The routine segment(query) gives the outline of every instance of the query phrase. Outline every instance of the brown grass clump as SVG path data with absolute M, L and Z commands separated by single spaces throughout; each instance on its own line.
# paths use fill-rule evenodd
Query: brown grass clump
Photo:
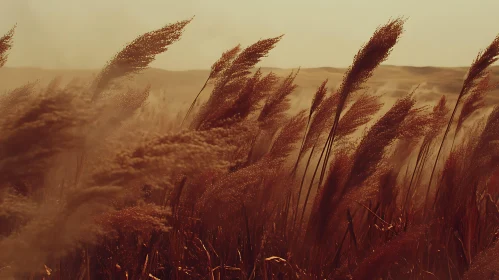
M 397 42 L 402 33 L 404 20 L 400 19 L 396 19 L 377 29 L 367 44 L 362 47 L 355 57 L 352 65 L 348 70 L 340 87 L 338 90 L 340 98 L 336 112 L 335 121 L 331 129 L 329 138 L 332 145 L 342 111 L 350 94 L 362 89 L 362 85 L 371 77 L 375 68 L 381 63 L 388 58 L 392 48 Z M 328 154 L 326 156 L 325 165 L 327 164 Z M 331 147 L 326 149 L 330 152 Z
M 201 93 L 205 88 L 209 82 L 215 79 L 228 67 L 230 63 L 240 51 L 240 45 L 237 46 L 223 53 L 220 59 L 211 66 L 211 70 L 209 75 L 203 86 L 191 104 L 181 124 L 181 127 L 191 112 L 199 97 Z
M 477 86 L 479 80 L 483 78 L 487 75 L 487 68 L 499 59 L 499 34 L 488 47 L 483 51 L 479 52 L 479 53 L 469 69 L 465 78 L 463 84 L 446 129 L 445 131 L 435 160 L 427 189 L 428 189 L 427 194 L 431 187 L 432 181 L 438 162 L 439 157 L 445 142 L 447 134 L 449 133 L 455 115 L 463 97 L 467 96 L 471 90 Z M 477 92 L 484 91 L 484 89 L 478 89 Z M 428 198 L 428 194 L 425 199 L 425 205 Z M 485 84 L 479 85 L 486 88 Z
M 212 127 L 218 123 L 220 112 L 219 108 L 232 108 L 226 104 L 238 99 L 233 95 L 236 95 L 243 89 L 250 73 L 250 69 L 254 67 L 260 60 L 270 52 L 281 39 L 282 35 L 278 37 L 261 40 L 248 47 L 243 50 L 235 57 L 235 53 L 239 51 L 239 48 L 234 49 L 221 58 L 224 62 L 216 63 L 215 67 L 217 75 L 213 90 L 209 98 L 199 111 L 192 125 L 198 129 L 204 129 Z M 267 88 L 263 88 L 265 91 Z
M 153 85 L 139 88 L 117 82 L 119 78 L 146 68 L 156 56 L 178 40 L 189 20 L 178 22 L 140 36 L 121 51 L 107 64 L 90 86 L 73 81 L 64 86 L 59 78 L 42 88 L 38 83 L 26 84 L 0 96 L 0 278 L 5 279 L 306 279 L 496 279 L 498 274 L 497 245 L 499 226 L 499 107 L 486 104 L 486 94 L 494 85 L 488 67 L 498 59 L 499 38 L 478 55 L 468 72 L 450 118 L 446 96 L 442 96 L 434 105 L 420 106 L 416 100 L 417 88 L 385 110 L 382 96 L 373 95 L 365 86 L 377 66 L 385 60 L 402 34 L 404 21 L 398 18 L 377 29 L 367 44 L 360 49 L 337 90 L 328 90 L 327 79 L 318 86 L 308 109 L 290 115 L 292 95 L 298 87 L 295 83 L 299 70 L 282 77 L 255 67 L 274 48 L 283 36 L 260 40 L 242 50 L 239 45 L 225 52 L 212 66 L 208 77 L 185 115 L 165 113 L 168 104 L 157 97 Z M 14 28 L 0 40 L 0 67 L 5 64 L 14 34 Z M 200 104 L 199 97 L 209 84 L 214 85 L 211 94 Z M 451 145 L 445 141 L 453 123 L 457 128 Z M 436 164 L 444 156 L 443 166 Z

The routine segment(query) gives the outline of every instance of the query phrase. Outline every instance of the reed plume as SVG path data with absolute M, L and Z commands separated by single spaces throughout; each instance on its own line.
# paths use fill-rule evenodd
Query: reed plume
M 415 164 L 407 190 L 405 199 L 403 204 L 403 208 L 402 213 L 406 209 L 409 198 L 412 194 L 412 189 L 413 185 L 418 183 L 425 166 L 431 150 L 431 148 L 436 138 L 444 127 L 446 123 L 446 117 L 450 110 L 446 105 L 447 101 L 444 94 L 440 99 L 438 103 L 434 106 L 432 111 L 429 116 L 430 122 L 427 130 L 419 149 Z
M 333 119 L 334 111 L 338 101 L 338 94 L 334 94 L 324 98 L 314 111 L 316 112 L 313 114 L 307 131 L 306 136 L 299 155 L 298 163 L 305 153 L 314 147 L 320 145 L 320 140 L 323 134 L 326 127 L 331 124 Z M 322 88 L 322 84 L 317 90 L 327 92 L 327 87 Z
M 96 100 L 100 95 L 102 91 L 106 89 L 113 80 L 138 72 L 146 68 L 154 60 L 157 55 L 166 51 L 170 45 L 179 40 L 186 25 L 190 23 L 193 19 L 190 19 L 167 25 L 160 29 L 143 34 L 131 42 L 112 59 L 107 64 L 101 71 L 93 83 L 94 92 L 91 100 Z
M 443 146 L 444 146 L 446 137 L 450 130 L 454 117 L 463 97 L 465 97 L 470 91 L 473 88 L 477 85 L 479 79 L 484 78 L 487 73 L 486 70 L 488 67 L 499 59 L 499 34 L 484 51 L 480 51 L 470 67 L 464 80 L 463 85 L 459 94 L 455 105 L 449 120 L 436 156 L 436 158 L 430 176 L 425 199 L 425 212 L 428 199 L 428 194 L 431 187 L 433 178 Z
M 209 123 L 212 119 L 210 116 L 213 110 L 228 100 L 230 100 L 243 88 L 246 81 L 246 76 L 250 74 L 250 69 L 254 67 L 258 62 L 270 52 L 281 39 L 283 35 L 277 37 L 261 40 L 246 48 L 237 55 L 225 69 L 221 71 L 214 85 L 214 88 L 208 100 L 203 105 L 191 125 L 191 127 L 198 129 L 203 129 L 210 128 L 209 124 L 205 124 L 205 121 Z
M 296 170 L 303 153 L 304 153 L 304 150 L 303 150 L 306 138 L 307 137 L 310 124 L 312 117 L 322 103 L 324 99 L 327 92 L 327 87 L 326 87 L 328 80 L 327 78 L 317 89 L 312 100 L 311 106 L 309 110 L 308 118 L 305 130 L 306 133 L 304 133 L 301 145 L 299 152 L 298 158 L 295 165 L 292 173 L 294 173 Z
M 282 127 L 280 132 L 276 138 L 269 152 L 269 156 L 272 158 L 277 158 L 286 159 L 289 155 L 294 149 L 294 145 L 299 139 L 305 128 L 307 118 L 306 115 L 306 111 L 301 111 L 295 116 L 290 119 L 287 124 Z
M 271 72 L 263 77 L 259 68 L 254 74 L 254 75 L 246 80 L 242 88 L 229 100 L 225 100 L 225 102 L 213 108 L 209 115 L 205 117 L 204 127 L 226 127 L 246 120 L 250 117 L 259 109 L 263 100 L 268 97 L 278 81 L 277 76 Z
M 90 118 L 89 110 L 74 97 L 71 93 L 59 89 L 44 94 L 17 106 L 17 108 L 4 115 L 5 122 L 1 124 L 2 134 L 0 138 L 0 179 L 2 183 L 10 182 L 19 185 L 25 192 L 38 186 L 31 186 L 32 183 L 40 184 L 56 158 L 56 156 L 80 144 L 84 136 L 77 131 L 87 124 Z M 21 91 L 29 91 L 29 88 L 25 88 Z
M 321 185 L 326 169 L 339 122 L 343 109 L 350 94 L 361 89 L 363 84 L 371 77 L 375 68 L 381 63 L 387 59 L 392 49 L 397 42 L 403 31 L 404 20 L 400 18 L 390 21 L 385 25 L 377 29 L 367 44 L 365 44 L 355 56 L 353 63 L 348 69 L 338 91 L 339 99 L 335 114 L 334 122 L 330 130 L 325 146 L 324 146 L 316 168 L 315 175 L 322 158 L 324 158 L 320 175 L 319 186 Z M 315 176 L 314 174 L 311 184 L 312 186 Z
M 342 195 L 351 188 L 357 187 L 372 174 L 373 174 L 382 158 L 386 147 L 390 145 L 395 140 L 400 136 L 400 128 L 416 101 L 409 95 L 397 101 L 389 111 L 371 127 L 368 133 L 363 137 L 356 150 L 354 156 L 354 161 L 352 165 L 352 169 L 343 189 Z
M 208 84 L 211 81 L 215 79 L 224 71 L 225 71 L 236 56 L 240 51 L 240 45 L 238 45 L 233 48 L 223 53 L 219 60 L 216 61 L 211 67 L 210 73 L 208 77 L 202 87 L 191 104 L 181 124 L 182 127 L 183 124 L 188 117 L 202 92 Z
M 338 95 L 336 94 L 325 98 L 318 107 L 316 113 L 313 117 L 303 143 L 293 170 L 296 170 L 301 159 L 306 152 L 311 149 L 309 156 L 304 169 L 297 195 L 296 205 L 294 210 L 293 227 L 295 226 L 298 215 L 298 210 L 305 180 L 309 166 L 315 151 L 316 151 L 316 147 L 320 146 L 325 128 L 332 123 L 332 112 L 334 112 L 338 99 Z M 319 90 L 327 91 L 327 88 L 320 86 Z M 308 197 L 311 189 L 309 188 Z
M 460 130 L 464 122 L 475 112 L 485 106 L 484 99 L 487 92 L 493 88 L 490 84 L 490 73 L 487 73 L 478 83 L 474 89 L 471 92 L 463 101 L 463 104 L 457 122 L 455 136 L 456 137 Z
M 353 133 L 360 127 L 366 124 L 371 120 L 372 116 L 378 112 L 381 108 L 383 104 L 379 102 L 379 96 L 371 96 L 365 93 L 360 96 L 352 105 L 350 109 L 341 118 L 338 124 L 337 137 L 344 137 Z
M 279 86 L 267 99 L 257 119 L 260 125 L 263 130 L 271 130 L 280 124 L 279 120 L 283 119 L 286 111 L 290 108 L 289 96 L 297 87 L 294 81 L 299 72 L 299 69 L 296 73 L 292 72 L 283 80 Z
M 4 36 L 0 37 L 0 68 L 4 66 L 7 60 L 8 56 L 7 52 L 11 49 L 12 45 L 12 41 L 14 34 L 14 33 L 16 26 L 15 26 L 7 32 Z
M 341 119 L 338 126 L 338 131 L 337 135 L 339 139 L 347 136 L 351 134 L 357 130 L 360 126 L 364 125 L 369 122 L 374 114 L 380 109 L 382 105 L 379 101 L 379 96 L 370 96 L 366 94 L 362 94 L 351 107 L 344 115 Z M 306 195 L 301 217 L 300 224 L 304 217 L 305 212 L 312 188 L 310 184 Z M 302 180 L 303 185 L 305 175 L 304 173 Z M 302 185 L 300 186 L 300 193 L 302 189 Z M 313 153 L 312 151 L 310 157 Z
M 414 99 L 410 94 L 396 102 L 388 112 L 375 123 L 363 137 L 352 156 L 351 166 L 343 183 L 339 184 L 338 180 L 333 177 L 329 178 L 327 186 L 328 190 L 324 189 L 323 194 L 327 194 L 327 196 L 321 196 L 319 202 L 323 200 L 328 201 L 335 201 L 327 204 L 332 205 L 328 211 L 334 213 L 345 195 L 360 187 L 370 176 L 374 174 L 384 156 L 385 150 L 388 146 L 400 136 L 399 128 L 415 103 Z M 306 203 L 302 211 L 302 221 L 306 208 Z

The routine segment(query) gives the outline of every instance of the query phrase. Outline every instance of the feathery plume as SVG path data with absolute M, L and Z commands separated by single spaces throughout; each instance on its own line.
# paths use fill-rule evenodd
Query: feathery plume
M 499 36 L 498 34 L 488 47 L 484 50 L 479 52 L 476 57 L 469 69 L 466 75 L 461 92 L 460 96 L 468 93 L 471 89 L 475 87 L 479 79 L 484 78 L 487 74 L 486 69 L 491 65 L 496 62 L 499 58 Z
M 259 68 L 252 77 L 247 79 L 243 88 L 232 98 L 223 102 L 216 107 L 213 107 L 211 112 L 205 117 L 203 125 L 201 128 L 204 129 L 222 126 L 228 126 L 235 123 L 243 121 L 258 109 L 262 100 L 267 97 L 278 81 L 277 76 L 272 72 L 262 78 L 262 74 Z
M 246 80 L 246 76 L 250 74 L 250 69 L 254 67 L 258 62 L 270 52 L 281 39 L 283 35 L 277 37 L 261 40 L 246 48 L 242 51 L 239 54 L 218 76 L 217 80 L 215 82 L 214 88 L 208 100 L 200 109 L 192 125 L 190 126 L 200 129 L 207 126 L 204 125 L 205 120 L 210 121 L 209 115 L 211 114 L 213 110 L 228 100 L 233 99 L 233 95 L 237 94 L 244 86 Z
M 301 111 L 295 116 L 290 119 L 287 124 L 283 126 L 279 134 L 273 144 L 268 155 L 272 158 L 280 158 L 285 159 L 292 151 L 294 147 L 293 146 L 299 139 L 305 127 L 307 118 L 306 115 L 306 111 Z
M 93 85 L 94 92 L 92 100 L 97 99 L 102 91 L 114 80 L 127 75 L 138 72 L 146 68 L 154 60 L 157 55 L 166 51 L 170 45 L 179 40 L 186 25 L 193 20 L 190 19 L 167 25 L 160 29 L 143 34 L 134 40 L 122 50 L 110 61 L 107 64 L 97 77 Z
M 326 86 L 328 82 L 328 79 L 327 79 L 323 81 L 323 82 L 318 88 L 315 93 L 313 98 L 311 108 L 310 106 L 309 116 L 312 116 L 315 111 L 317 110 L 324 99 L 325 96 L 327 92 L 327 88 Z
M 464 122 L 475 112 L 481 108 L 485 106 L 484 99 L 487 92 L 493 88 L 490 84 L 490 73 L 487 73 L 478 83 L 471 93 L 464 99 L 460 114 L 458 118 L 457 123 L 455 135 L 457 135 L 461 128 Z
M 14 34 L 14 33 L 16 26 L 15 26 L 7 32 L 4 36 L 0 37 L 0 68 L 4 66 L 7 60 L 8 56 L 7 52 L 9 51 L 12 46 L 12 41 Z
M 382 158 L 386 147 L 390 145 L 400 134 L 399 128 L 416 102 L 411 94 L 397 101 L 389 111 L 378 121 L 371 127 L 369 131 L 362 139 L 354 155 L 354 159 L 350 175 L 342 192 L 343 195 L 348 189 L 357 187 L 372 174 L 373 174 Z
M 383 104 L 379 102 L 379 96 L 373 96 L 366 94 L 362 94 L 340 120 L 338 125 L 337 136 L 339 137 L 343 137 L 351 134 L 355 131 L 361 126 L 366 124 L 370 121 L 372 116 L 378 112 L 381 108 Z
M 323 143 L 325 141 L 324 137 L 324 133 L 326 128 L 333 123 L 334 118 L 334 113 L 336 109 L 337 102 L 339 101 L 338 94 L 334 94 L 325 98 L 318 108 L 316 113 L 312 119 L 303 147 L 303 154 L 313 147 L 321 145 L 321 138 Z
M 308 136 L 309 132 L 310 123 L 312 119 L 313 114 L 317 111 L 322 103 L 327 92 L 327 88 L 326 85 L 328 81 L 328 79 L 326 79 L 317 89 L 314 95 L 311 106 L 309 112 L 309 114 L 306 126 L 298 156 L 297 160 L 293 169 L 292 173 L 296 172 L 296 170 L 301 159 L 303 155 L 306 151 L 304 149 L 306 140 Z
M 297 87 L 294 81 L 299 72 L 299 69 L 296 73 L 292 72 L 281 82 L 280 86 L 276 89 L 274 93 L 269 96 L 266 102 L 259 115 L 258 120 L 262 129 L 266 130 L 270 130 L 274 128 L 279 125 L 279 121 L 284 117 L 284 113 L 288 110 L 290 106 L 289 101 L 289 96 Z
M 449 120 L 436 156 L 432 171 L 430 175 L 429 182 L 427 188 L 427 194 L 432 185 L 434 173 L 438 164 L 439 157 L 443 148 L 447 136 L 450 130 L 453 120 L 461 101 L 463 97 L 467 95 L 472 88 L 476 86 L 477 80 L 483 78 L 486 74 L 486 70 L 488 67 L 499 59 L 499 34 L 488 47 L 483 51 L 479 52 L 476 58 L 472 64 L 465 78 L 464 82 L 451 115 Z M 425 201 L 425 212 L 426 208 L 428 196 L 426 196 Z
M 377 29 L 367 44 L 362 47 L 359 52 L 355 55 L 353 63 L 346 72 L 342 84 L 338 90 L 339 96 L 339 100 L 333 124 L 330 131 L 325 145 L 323 149 L 318 163 L 316 169 L 320 166 L 321 159 L 324 158 L 322 169 L 320 174 L 319 185 L 320 186 L 324 177 L 338 126 L 341 114 L 350 94 L 361 89 L 363 84 L 372 76 L 373 72 L 377 66 L 387 59 L 392 49 L 397 42 L 403 31 L 404 20 L 400 18 L 390 21 L 385 25 Z M 315 180 L 312 179 L 311 186 Z
M 218 60 L 211 66 L 211 70 L 209 75 L 207 79 L 195 98 L 191 104 L 181 124 L 181 127 L 188 117 L 202 92 L 211 80 L 216 79 L 219 75 L 221 73 L 226 70 L 240 50 L 240 44 L 235 47 L 223 53 L 219 60 Z
M 48 169 L 52 167 L 51 163 L 55 156 L 74 147 L 82 141 L 83 137 L 76 129 L 80 129 L 89 122 L 89 117 L 85 107 L 77 101 L 74 95 L 63 90 L 56 90 L 23 104 L 5 116 L 5 121 L 0 138 L 0 182 L 5 183 L 20 180 L 42 183 Z

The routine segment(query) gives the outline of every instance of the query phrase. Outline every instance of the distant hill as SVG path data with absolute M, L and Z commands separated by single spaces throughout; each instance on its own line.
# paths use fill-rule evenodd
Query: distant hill
M 421 84 L 417 96 L 421 102 L 429 102 L 437 100 L 443 94 L 447 94 L 451 100 L 458 93 L 467 70 L 466 67 L 447 68 L 441 67 L 418 67 L 385 65 L 378 68 L 368 83 L 368 88 L 392 98 L 400 97 L 409 92 L 416 84 Z M 159 93 L 175 106 L 183 107 L 190 103 L 203 84 L 209 72 L 204 70 L 174 71 L 152 68 L 132 77 L 133 86 L 144 87 L 150 83 L 154 94 Z M 65 84 L 75 77 L 84 82 L 90 82 L 99 70 L 58 70 L 34 68 L 6 68 L 0 68 L 0 94 L 29 82 L 39 81 L 41 85 L 46 84 L 56 77 L 60 77 Z M 305 108 L 309 106 L 310 100 L 318 85 L 327 78 L 329 79 L 328 87 L 333 88 L 338 86 L 346 69 L 326 67 L 318 68 L 302 68 L 296 80 L 299 87 L 294 96 L 292 105 L 296 108 Z M 273 71 L 280 76 L 288 75 L 292 69 L 269 68 L 261 68 L 265 72 Z M 499 87 L 488 95 L 488 104 L 499 103 Z M 499 80 L 499 66 L 492 68 L 494 82 Z

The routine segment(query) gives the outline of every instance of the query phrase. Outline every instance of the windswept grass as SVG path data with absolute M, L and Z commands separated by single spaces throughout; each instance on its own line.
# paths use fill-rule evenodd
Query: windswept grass
M 318 85 L 308 109 L 290 115 L 291 99 L 298 87 L 295 82 L 299 69 L 284 77 L 257 69 L 258 64 L 284 37 L 262 39 L 244 48 L 238 45 L 226 51 L 213 65 L 206 80 L 186 113 L 165 122 L 164 104 L 151 104 L 151 87 L 137 88 L 120 86 L 119 79 L 143 70 L 161 53 L 178 40 L 192 19 L 178 22 L 139 36 L 108 62 L 89 86 L 73 83 L 63 86 L 58 79 L 43 88 L 34 82 L 0 95 L 0 279 L 381 279 L 498 279 L 499 185 L 499 106 L 486 105 L 485 96 L 495 85 L 488 69 L 499 57 L 499 36 L 472 63 L 452 111 L 444 95 L 434 105 L 420 106 L 417 101 L 418 86 L 388 107 L 382 96 L 373 94 L 365 85 L 402 36 L 405 20 L 397 18 L 376 29 L 369 41 L 361 47 L 337 90 L 330 90 L 327 79 Z M 15 34 L 13 28 L 0 39 L 0 67 L 5 64 Z M 454 126 L 454 136 L 450 144 L 446 139 Z

